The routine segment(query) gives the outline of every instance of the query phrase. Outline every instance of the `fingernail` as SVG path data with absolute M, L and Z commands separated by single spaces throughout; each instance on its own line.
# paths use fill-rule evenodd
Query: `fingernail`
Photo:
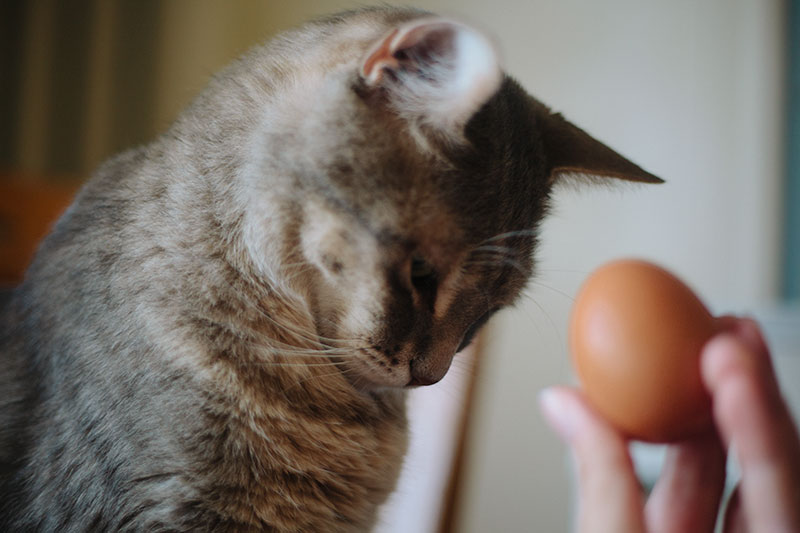
M 549 387 L 539 391 L 538 398 L 540 409 L 545 419 L 553 430 L 565 441 L 569 441 L 575 433 L 575 410 L 568 392 L 555 387 Z

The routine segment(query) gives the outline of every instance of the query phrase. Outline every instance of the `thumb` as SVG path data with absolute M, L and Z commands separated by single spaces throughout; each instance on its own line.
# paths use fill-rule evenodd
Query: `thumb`
M 571 448 L 577 465 L 578 477 L 578 533 L 619 532 L 623 531 L 632 533 L 644 531 L 643 498 L 636 477 L 625 439 L 594 412 L 576 390 L 564 387 L 554 387 L 541 391 L 540 405 L 545 418 L 553 428 Z

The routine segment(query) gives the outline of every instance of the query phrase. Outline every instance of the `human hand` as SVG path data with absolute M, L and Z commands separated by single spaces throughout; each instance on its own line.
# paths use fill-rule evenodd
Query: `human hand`
M 766 345 L 756 323 L 751 320 L 726 317 L 720 319 L 724 331 L 706 343 L 701 358 L 702 378 L 712 398 L 715 428 L 702 435 L 670 446 L 660 478 L 646 503 L 636 478 L 625 438 L 592 410 L 578 390 L 565 387 L 554 387 L 542 392 L 541 405 L 546 418 L 557 432 L 572 448 L 578 466 L 578 516 L 577 529 L 579 533 L 694 532 L 713 531 L 718 513 L 725 477 L 725 449 L 734 442 L 741 471 L 740 485 L 726 512 L 725 532 L 800 532 L 800 439 L 788 409 L 782 399 Z

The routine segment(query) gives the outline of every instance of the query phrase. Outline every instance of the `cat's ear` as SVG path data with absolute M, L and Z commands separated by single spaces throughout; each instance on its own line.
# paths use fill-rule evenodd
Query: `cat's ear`
M 385 90 L 392 107 L 401 114 L 423 120 L 434 126 L 445 129 L 462 128 L 473 114 L 498 90 L 502 77 L 497 54 L 493 45 L 486 37 L 469 27 L 459 23 L 437 18 L 414 21 L 396 28 L 374 45 L 361 63 L 360 76 L 368 87 Z
M 551 112 L 546 106 L 540 104 L 537 114 L 548 172 L 551 182 L 556 182 L 572 176 L 593 178 L 615 178 L 629 181 L 649 183 L 663 183 L 663 180 L 641 168 L 568 121 L 560 114 Z

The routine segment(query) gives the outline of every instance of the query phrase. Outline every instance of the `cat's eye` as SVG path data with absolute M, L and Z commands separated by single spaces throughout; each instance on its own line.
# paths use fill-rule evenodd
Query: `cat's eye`
M 418 255 L 414 255 L 411 259 L 408 274 L 411 287 L 414 292 L 419 298 L 418 302 L 432 310 L 435 302 L 438 290 L 438 275 L 433 265 Z
M 411 282 L 416 284 L 415 280 L 420 280 L 434 276 L 435 272 L 433 266 L 425 260 L 417 256 L 412 258 L 410 270 Z

